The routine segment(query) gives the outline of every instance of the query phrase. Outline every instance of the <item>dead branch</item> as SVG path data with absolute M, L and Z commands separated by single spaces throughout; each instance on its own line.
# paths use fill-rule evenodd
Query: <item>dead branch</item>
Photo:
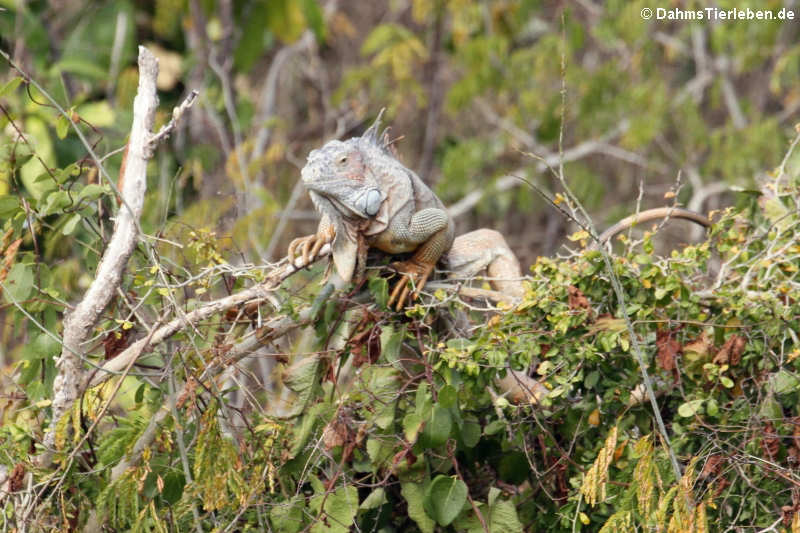
M 295 264 L 286 263 L 276 268 L 268 274 L 267 278 L 264 282 L 226 297 L 208 303 L 182 316 L 174 319 L 154 331 L 150 338 L 141 339 L 133 343 L 114 358 L 106 362 L 87 384 L 91 387 L 101 384 L 121 371 L 129 364 L 131 359 L 149 353 L 148 349 L 164 341 L 179 331 L 192 327 L 204 320 L 218 313 L 247 302 L 258 302 L 266 299 L 266 293 L 276 289 L 282 282 L 305 266 L 299 258 Z M 322 258 L 330 253 L 330 247 L 326 244 L 321 250 L 316 259 Z
M 101 315 L 120 285 L 121 279 L 129 258 L 138 243 L 139 230 L 138 221 L 141 215 L 146 189 L 146 176 L 147 162 L 152 156 L 155 143 L 167 137 L 172 128 L 167 127 L 155 138 L 151 133 L 158 101 L 156 90 L 156 80 L 158 73 L 158 61 L 150 51 L 139 46 L 139 83 L 134 105 L 134 115 L 129 142 L 128 156 L 121 172 L 126 176 L 121 192 L 122 206 L 116 217 L 114 231 L 98 267 L 95 278 L 83 298 L 65 319 L 62 352 L 56 362 L 57 372 L 53 387 L 53 409 L 51 426 L 44 438 L 45 451 L 39 458 L 41 465 L 49 462 L 55 439 L 55 429 L 57 422 L 69 409 L 78 396 L 86 377 L 82 357 L 84 346 Z M 177 110 L 173 123 L 193 101 L 193 96 Z

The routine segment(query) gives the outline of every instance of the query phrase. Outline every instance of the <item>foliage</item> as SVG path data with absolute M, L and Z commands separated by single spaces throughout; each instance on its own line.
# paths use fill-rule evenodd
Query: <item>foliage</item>
M 799 160 L 796 140 L 782 161 L 797 103 L 798 50 L 785 24 L 663 24 L 640 21 L 641 2 L 613 2 L 605 8 L 550 7 L 527 1 L 420 0 L 328 10 L 321 2 L 194 2 L 159 0 L 149 4 L 64 2 L 59 13 L 45 3 L 2 3 L 0 44 L 32 78 L 12 69 L 0 82 L 0 272 L 4 404 L 0 432 L 0 499 L 6 523 L 32 530 L 79 529 L 97 520 L 118 531 L 273 530 L 288 532 L 369 530 L 474 531 L 709 531 L 726 528 L 800 528 L 800 427 Z M 148 348 L 129 373 L 89 388 L 60 421 L 52 416 L 53 385 L 64 316 L 90 284 L 119 208 L 115 193 L 136 84 L 135 45 L 146 41 L 162 61 L 160 126 L 185 89 L 200 87 L 202 105 L 192 110 L 174 144 L 153 159 L 139 245 L 114 301 L 105 311 L 82 355 L 88 375 L 165 322 L 267 279 L 287 240 L 304 232 L 292 216 L 298 203 L 294 162 L 330 134 L 345 135 L 383 106 L 407 140 L 398 147 L 451 204 L 506 173 L 537 175 L 541 161 L 563 149 L 566 180 L 602 221 L 628 209 L 637 192 L 632 179 L 648 172 L 647 204 L 683 170 L 690 185 L 669 195 L 700 206 L 723 205 L 706 240 L 657 256 L 655 231 L 624 235 L 608 270 L 601 251 L 586 249 L 536 259 L 521 303 L 496 310 L 460 298 L 451 283 L 400 314 L 386 308 L 388 280 L 375 268 L 365 286 L 335 293 L 318 286 L 323 266 L 300 272 L 259 302 L 224 310 Z M 489 218 L 513 242 L 530 244 L 530 226 L 515 229 L 502 215 L 524 212 L 531 221 L 543 203 L 497 182 L 500 190 L 479 199 L 472 220 Z M 551 392 L 538 403 L 516 403 L 494 389 L 509 368 L 533 373 Z M 630 337 L 640 341 L 668 433 L 659 435 Z M 54 463 L 40 465 L 43 433 L 52 429 L 57 435 Z M 739 184 L 741 191 L 714 197 L 720 184 Z M 679 456 L 680 477 L 670 468 L 669 448 Z M 628 304 L 622 309 L 612 287 L 619 282 Z M 569 223 L 545 215 L 564 234 Z M 589 233 L 573 234 L 576 249 Z

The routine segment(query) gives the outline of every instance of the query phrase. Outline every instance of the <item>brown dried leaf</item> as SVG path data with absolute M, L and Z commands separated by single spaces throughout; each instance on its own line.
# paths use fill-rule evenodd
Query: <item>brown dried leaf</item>
M 709 456 L 701 472 L 698 477 L 702 479 L 706 478 L 710 476 L 715 476 L 719 473 L 723 460 L 723 456 L 720 454 L 714 454 Z
M 357 439 L 355 432 L 350 426 L 349 422 L 353 422 L 347 417 L 337 416 L 334 420 L 330 421 L 324 428 L 322 436 L 323 443 L 327 450 L 350 443 L 354 443 Z
M 763 436 L 761 444 L 762 446 L 762 450 L 767 457 L 772 460 L 776 457 L 779 451 L 780 441 L 780 436 L 776 435 L 776 430 L 771 422 L 765 422 L 763 430 Z
M 10 270 L 20 245 L 22 241 L 22 238 L 18 238 L 10 244 L 4 253 L 4 260 L 2 265 L 0 268 L 0 282 L 5 280 Z
M 688 352 L 692 352 L 696 354 L 702 358 L 703 356 L 708 355 L 710 350 L 713 346 L 712 343 L 704 332 L 700 337 L 691 342 L 684 345 L 683 350 L 684 353 Z
M 732 335 L 719 350 L 713 359 L 713 363 L 720 365 L 723 364 L 736 365 L 740 362 L 742 354 L 746 345 L 746 339 L 737 335 Z
M 589 302 L 585 295 L 576 287 L 571 284 L 568 288 L 568 304 L 570 309 L 573 310 L 584 309 L 589 310 L 591 307 Z
M 24 484 L 25 468 L 23 463 L 17 463 L 14 468 L 9 478 L 9 492 L 16 492 L 24 488 Z
M 673 337 L 675 330 L 657 331 L 656 345 L 657 349 L 657 362 L 659 367 L 667 371 L 673 371 L 676 367 L 676 357 L 681 353 L 682 348 L 679 342 Z
M 130 329 L 119 329 L 119 330 L 108 333 L 103 341 L 105 356 L 106 361 L 115 357 L 127 347 L 130 334 L 132 330 Z
M 198 384 L 194 377 L 190 376 L 181 394 L 177 400 L 176 403 L 177 408 L 182 409 L 185 403 L 189 400 L 194 400 L 195 394 L 195 390 Z

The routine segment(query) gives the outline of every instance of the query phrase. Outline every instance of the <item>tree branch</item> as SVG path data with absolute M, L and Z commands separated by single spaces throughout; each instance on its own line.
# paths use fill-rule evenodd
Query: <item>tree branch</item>
M 114 231 L 98 266 L 95 278 L 83 298 L 65 318 L 62 351 L 56 362 L 57 372 L 53 387 L 53 409 L 51 425 L 44 439 L 45 450 L 39 458 L 40 465 L 49 463 L 55 440 L 55 428 L 59 419 L 70 409 L 86 379 L 82 355 L 84 347 L 99 319 L 101 314 L 117 291 L 129 258 L 138 243 L 139 230 L 138 221 L 142 212 L 146 188 L 146 176 L 147 164 L 157 143 L 166 138 L 185 109 L 193 103 L 195 92 L 173 113 L 173 119 L 156 137 L 151 134 L 158 102 L 156 91 L 156 81 L 158 73 L 158 60 L 148 49 L 139 46 L 139 83 L 134 105 L 134 115 L 125 163 L 120 172 L 125 177 L 121 192 L 122 206 L 117 214 Z

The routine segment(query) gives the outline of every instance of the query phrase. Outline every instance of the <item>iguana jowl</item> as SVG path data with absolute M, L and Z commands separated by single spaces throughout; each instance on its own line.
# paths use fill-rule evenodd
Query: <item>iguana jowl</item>
M 521 290 L 519 264 L 500 233 L 490 230 L 478 230 L 454 239 L 454 226 L 442 202 L 415 173 L 401 164 L 392 154 L 386 141 L 379 138 L 380 117 L 362 136 L 343 141 L 333 140 L 309 154 L 307 163 L 302 170 L 302 180 L 322 218 L 316 234 L 294 240 L 289 247 L 289 256 L 293 257 L 300 250 L 305 263 L 314 258 L 324 244 L 332 242 L 332 254 L 338 275 L 346 282 L 362 274 L 367 247 L 373 247 L 392 254 L 414 252 L 411 258 L 391 265 L 403 275 L 390 294 L 389 304 L 401 308 L 410 297 L 416 296 L 423 287 L 439 259 L 445 261 L 450 269 L 464 275 L 473 275 L 486 267 L 491 277 L 510 278 L 505 283 L 498 281 L 495 288 L 512 296 L 520 296 Z M 413 283 L 413 294 L 409 286 L 409 282 Z

